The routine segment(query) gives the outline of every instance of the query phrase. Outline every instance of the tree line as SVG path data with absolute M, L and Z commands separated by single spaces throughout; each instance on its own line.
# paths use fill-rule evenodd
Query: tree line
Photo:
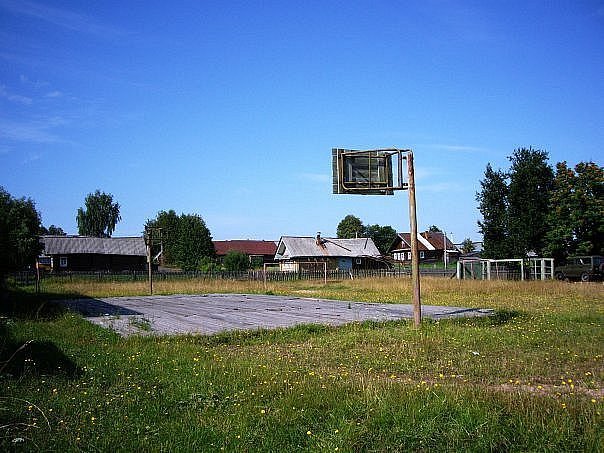
M 511 165 L 509 171 L 495 170 L 488 163 L 481 183 L 481 190 L 475 195 L 482 218 L 478 223 L 479 230 L 483 237 L 483 257 L 495 259 L 508 258 L 523 258 L 531 254 L 562 259 L 574 255 L 604 255 L 604 169 L 593 162 L 580 162 L 571 169 L 565 161 L 557 163 L 554 170 L 548 162 L 548 152 L 531 148 L 518 148 L 508 158 Z

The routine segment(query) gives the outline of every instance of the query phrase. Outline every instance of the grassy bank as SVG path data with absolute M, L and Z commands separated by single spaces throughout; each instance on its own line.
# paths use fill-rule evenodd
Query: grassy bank
M 48 304 L 39 310 L 39 319 L 10 315 L 2 321 L 0 389 L 0 449 L 46 450 L 157 451 L 225 450 L 230 451 L 279 451 L 287 449 L 342 451 L 428 450 L 451 451 L 599 451 L 602 441 L 604 318 L 604 287 L 600 284 L 583 285 L 554 282 L 479 282 L 438 279 L 422 279 L 423 302 L 427 304 L 496 308 L 497 315 L 489 319 L 426 322 L 419 332 L 405 322 L 355 324 L 338 328 L 307 326 L 284 330 L 225 334 L 209 337 L 133 337 L 125 339 L 92 325 L 73 314 L 50 310 Z M 156 293 L 254 292 L 377 302 L 409 303 L 409 280 L 379 279 L 321 283 L 297 282 L 268 286 L 246 282 L 157 282 Z M 78 282 L 42 288 L 48 294 L 99 296 L 145 294 L 145 283 Z M 23 301 L 31 303 L 27 295 L 17 295 Z

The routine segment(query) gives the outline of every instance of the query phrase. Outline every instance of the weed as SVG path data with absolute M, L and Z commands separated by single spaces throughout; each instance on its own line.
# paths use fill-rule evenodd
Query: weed
M 311 451 L 432 451 L 597 451 L 601 449 L 603 400 L 604 286 L 595 284 L 572 285 L 556 282 L 464 282 L 427 278 L 422 281 L 424 304 L 495 308 L 495 317 L 425 322 L 420 330 L 410 328 L 410 322 L 366 322 L 337 327 L 309 325 L 286 329 L 228 332 L 213 336 L 119 336 L 70 313 L 57 313 L 40 321 L 20 314 L 3 323 L 0 357 L 6 362 L 22 344 L 31 341 L 9 364 L 30 358 L 36 363 L 22 373 L 0 373 L 0 449 L 131 451 L 192 451 L 201 450 L 256 451 L 306 450 Z M 270 285 L 271 293 L 289 295 L 312 292 L 313 297 L 388 303 L 410 303 L 411 291 L 408 279 L 359 280 L 314 286 L 304 281 Z M 147 288 L 139 282 L 119 282 L 114 285 L 83 281 L 43 288 L 51 293 L 95 297 L 125 294 L 144 294 Z M 164 293 L 211 292 L 265 293 L 263 286 L 248 282 L 158 282 L 155 288 Z M 56 371 L 67 365 L 67 359 L 78 371 L 71 374 Z M 20 355 L 34 343 L 38 349 L 34 355 Z M 149 321 L 139 318 L 143 330 Z M 50 357 L 43 367 L 39 358 Z

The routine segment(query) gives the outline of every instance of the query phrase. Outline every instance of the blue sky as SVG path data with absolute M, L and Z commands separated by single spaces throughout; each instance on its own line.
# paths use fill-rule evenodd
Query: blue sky
M 282 235 L 335 235 L 337 224 L 347 214 L 355 214 L 367 224 L 391 225 L 398 230 L 408 230 L 407 193 L 399 192 L 394 196 L 340 196 L 331 194 L 331 148 L 413 148 L 415 156 L 419 228 L 440 225 L 460 243 L 466 236 L 478 241 L 476 194 L 487 163 L 508 169 L 508 157 L 515 148 L 531 146 L 548 151 L 551 163 L 593 161 L 602 166 L 604 151 L 604 1 L 376 1 L 232 2 L 228 1 L 116 2 L 0 0 L 0 184 L 14 196 L 33 198 L 46 226 L 56 224 L 69 233 L 77 233 L 75 216 L 86 195 L 98 189 L 112 194 L 121 206 L 122 219 L 114 235 L 140 235 L 145 221 L 161 210 L 200 214 L 216 239 L 277 239 Z

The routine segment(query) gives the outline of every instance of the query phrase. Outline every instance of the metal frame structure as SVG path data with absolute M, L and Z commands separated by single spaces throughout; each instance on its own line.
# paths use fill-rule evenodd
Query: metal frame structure
M 520 259 L 501 259 L 497 260 L 491 259 L 467 260 L 459 260 L 457 264 L 457 279 L 465 279 L 466 273 L 464 268 L 469 265 L 470 267 L 470 278 L 475 279 L 478 274 L 474 272 L 474 264 L 480 267 L 479 279 L 484 280 L 498 280 L 505 276 L 508 277 L 510 273 L 508 269 L 501 269 L 499 265 L 509 263 L 520 263 L 520 271 L 519 276 L 521 281 L 525 280 L 525 269 L 528 265 L 530 280 L 539 280 L 554 279 L 554 258 L 529 258 L 528 260 Z
M 409 216 L 411 240 L 411 262 L 412 292 L 414 319 L 414 323 L 417 328 L 421 325 L 421 292 L 420 287 L 418 242 L 413 154 L 412 150 L 394 148 L 367 150 L 352 150 L 337 148 L 332 148 L 333 194 L 372 195 L 393 195 L 395 190 L 408 190 L 409 196 Z M 397 185 L 394 184 L 392 160 L 392 156 L 397 156 Z M 407 181 L 404 181 L 403 161 L 407 163 Z M 358 174 L 354 175 L 355 159 L 358 167 Z M 378 174 L 374 173 L 374 167 Z

